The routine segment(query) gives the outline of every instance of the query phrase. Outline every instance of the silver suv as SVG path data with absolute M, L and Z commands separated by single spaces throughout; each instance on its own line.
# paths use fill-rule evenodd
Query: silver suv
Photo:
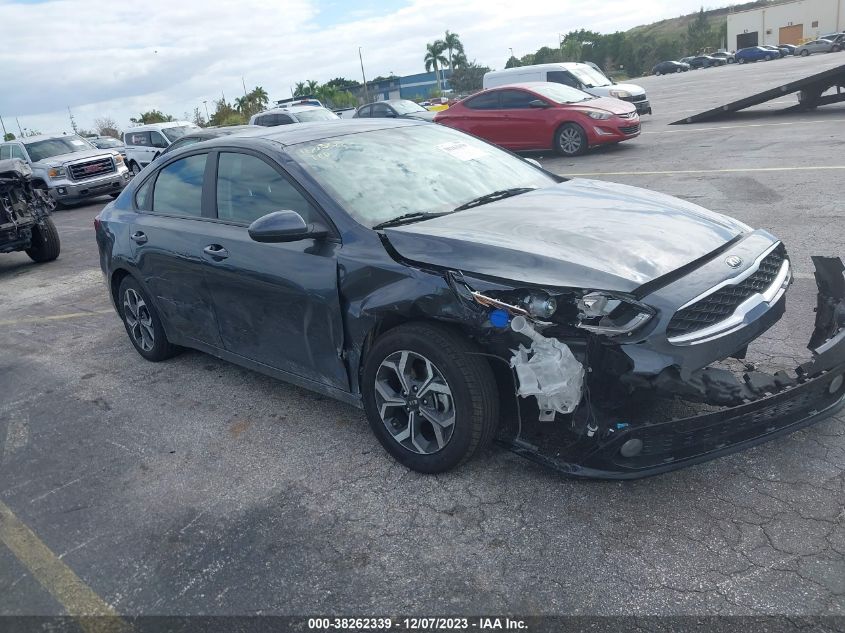
M 119 152 L 111 149 L 98 149 L 81 137 L 74 135 L 39 135 L 11 141 L 0 144 L 0 159 L 19 159 L 27 163 L 32 169 L 32 187 L 46 190 L 57 203 L 72 203 L 95 197 L 106 195 L 117 197 L 131 177 Z

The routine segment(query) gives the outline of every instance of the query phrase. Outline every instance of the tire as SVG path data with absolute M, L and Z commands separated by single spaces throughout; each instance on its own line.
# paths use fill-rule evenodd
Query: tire
M 116 303 L 131 343 L 139 354 L 147 360 L 154 362 L 163 361 L 177 354 L 181 349 L 173 345 L 167 340 L 161 320 L 149 296 L 133 276 L 126 276 L 120 284 Z
M 741 64 L 745 64 L 746 62 L 745 58 L 739 58 L 741 59 L 737 60 L 737 63 Z
M 766 55 L 764 59 L 766 62 L 770 61 L 774 58 L 770 55 Z
M 683 70 L 682 68 L 678 68 L 677 70 L 676 68 L 676 73 L 680 73 L 684 71 Z
M 130 171 L 132 172 L 133 176 L 137 176 L 141 171 L 141 167 L 134 161 L 133 160 L 130 164 Z
M 809 50 L 805 49 L 801 51 L 800 56 L 804 57 L 809 56 L 810 53 Z
M 588 147 L 588 141 L 586 133 L 581 126 L 575 123 L 566 123 L 557 130 L 554 140 L 555 148 L 556 152 L 564 156 L 575 156 L 580 155 L 587 151 Z
M 659 71 L 655 71 L 655 76 L 660 76 L 662 73 Z
M 366 413 L 372 430 L 383 447 L 404 466 L 421 473 L 438 473 L 447 471 L 469 460 L 481 449 L 489 445 L 498 424 L 499 398 L 494 376 L 487 360 L 479 355 L 466 337 L 441 325 L 421 323 L 400 326 L 388 331 L 376 340 L 366 359 L 362 380 L 363 397 Z M 438 418 L 448 423 L 435 423 Z
M 57 228 L 51 218 L 48 217 L 43 219 L 43 223 L 34 226 L 32 232 L 32 237 L 31 246 L 25 251 L 32 260 L 38 263 L 43 263 L 53 261 L 58 258 L 61 248 L 61 243 Z
M 832 52 L 839 52 L 841 49 L 839 45 L 834 45 L 831 49 Z

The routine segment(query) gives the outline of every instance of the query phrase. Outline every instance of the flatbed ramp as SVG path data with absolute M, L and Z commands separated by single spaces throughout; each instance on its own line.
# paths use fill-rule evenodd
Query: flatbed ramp
M 784 110 L 783 112 L 809 109 L 824 105 L 845 101 L 845 63 L 805 77 L 796 79 L 756 94 L 733 101 L 672 122 L 671 125 L 693 123 L 716 119 L 725 115 L 793 93 L 799 93 L 798 103 Z M 824 94 L 833 88 L 837 89 L 834 93 Z M 829 53 L 837 56 L 843 53 Z M 768 63 L 779 63 L 776 61 Z

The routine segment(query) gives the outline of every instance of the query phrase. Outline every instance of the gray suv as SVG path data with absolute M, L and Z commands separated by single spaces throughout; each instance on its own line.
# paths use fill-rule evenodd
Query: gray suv
M 112 149 L 98 149 L 81 137 L 74 135 L 37 135 L 0 144 L 0 159 L 20 159 L 29 165 L 32 171 L 32 187 L 46 190 L 57 203 L 71 203 L 108 194 L 115 198 L 122 191 L 131 176 L 119 151 Z

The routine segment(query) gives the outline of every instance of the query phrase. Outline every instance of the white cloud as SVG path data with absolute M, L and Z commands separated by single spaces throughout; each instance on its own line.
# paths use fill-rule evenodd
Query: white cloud
M 509 0 L 409 0 L 406 7 L 321 29 L 317 25 L 318 6 L 308 0 L 244 0 L 240 1 L 196 0 L 104 3 L 100 0 L 51 0 L 35 3 L 0 0 L 0 22 L 3 26 L 3 45 L 0 49 L 0 112 L 9 130 L 17 131 L 16 116 L 24 127 L 56 132 L 69 128 L 66 107 L 71 106 L 79 126 L 90 127 L 95 117 L 108 115 L 123 125 L 136 113 L 153 107 L 180 117 L 225 93 L 229 101 L 242 93 L 241 75 L 249 86 L 262 85 L 274 99 L 286 97 L 295 81 L 310 79 L 324 81 L 337 76 L 359 79 L 358 46 L 363 46 L 367 76 L 423 72 L 424 45 L 442 35 L 446 29 L 459 33 L 470 57 L 495 68 L 505 64 L 510 46 L 518 56 L 557 42 L 558 34 L 580 27 L 609 32 L 697 10 L 701 0 L 606 0 L 599 2 L 540 0 L 519 3 Z

